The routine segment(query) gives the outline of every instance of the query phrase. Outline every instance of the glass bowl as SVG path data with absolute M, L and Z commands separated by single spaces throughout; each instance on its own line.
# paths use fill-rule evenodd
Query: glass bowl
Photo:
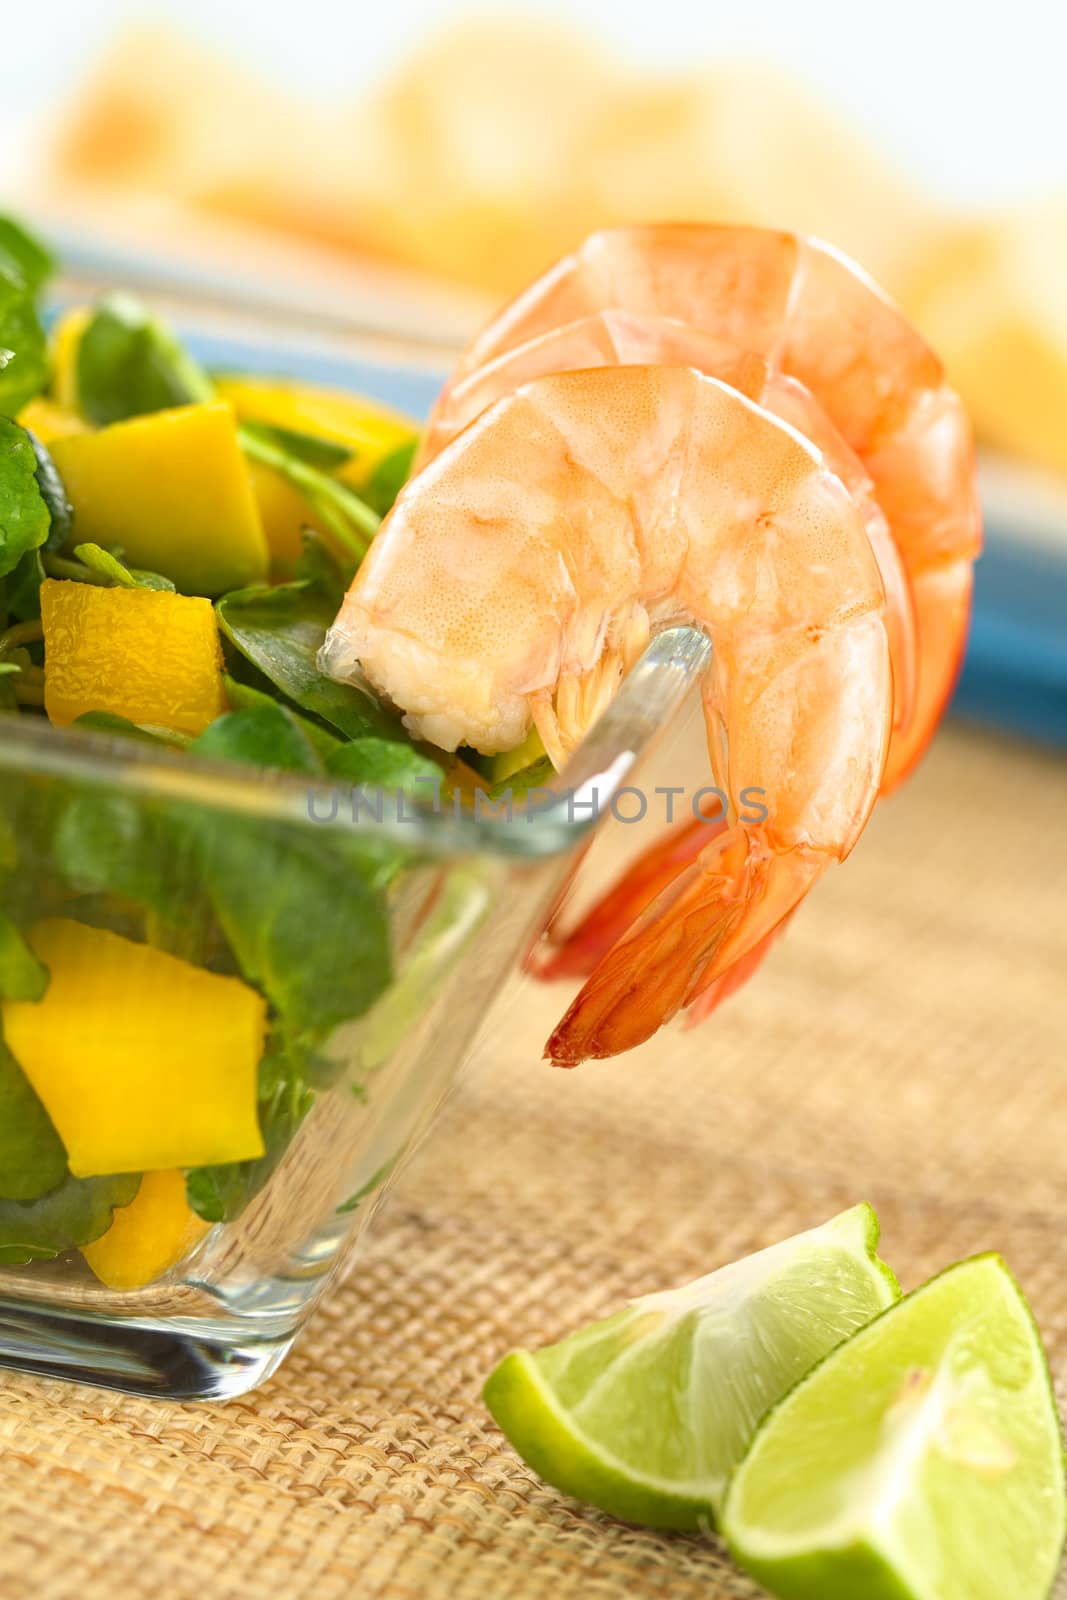
M 130 941 L 180 949 L 198 968 L 255 983 L 269 1001 L 283 987 L 301 984 L 310 1091 L 295 1108 L 261 1075 L 260 1106 L 269 1156 L 257 1165 L 226 1170 L 212 1198 L 220 1218 L 144 1288 L 105 1288 L 77 1248 L 55 1253 L 73 1229 L 90 1246 L 137 1190 L 137 1175 L 62 1181 L 37 1199 L 0 1195 L 0 1365 L 173 1399 L 229 1397 L 245 1392 L 275 1369 L 355 1242 L 497 1006 L 520 1006 L 524 956 L 552 912 L 589 903 L 627 860 L 645 850 L 667 824 L 672 803 L 649 804 L 649 797 L 698 788 L 707 765 L 697 689 L 711 650 L 702 634 L 679 627 L 657 637 L 563 774 L 528 807 L 443 800 L 413 805 L 387 793 L 370 806 L 326 782 L 194 760 L 163 748 L 8 716 L 0 718 L 0 872 L 32 915 L 101 923 Z M 154 296 L 208 365 L 275 371 L 362 392 L 417 414 L 424 412 L 440 381 L 441 353 L 275 319 L 268 329 L 234 312 Z M 105 1082 L 112 1062 L 108 1044 L 145 998 L 117 986 L 89 996 L 54 1047 L 82 1052 Z M 145 1047 L 173 1062 L 173 1099 L 199 1063 L 183 1054 L 181 1020 L 163 982 Z M 125 898 L 119 860 L 152 880 L 151 907 Z M 375 916 L 361 923 L 360 894 L 369 867 L 387 885 Z M 242 903 L 238 938 L 230 927 L 235 900 Z

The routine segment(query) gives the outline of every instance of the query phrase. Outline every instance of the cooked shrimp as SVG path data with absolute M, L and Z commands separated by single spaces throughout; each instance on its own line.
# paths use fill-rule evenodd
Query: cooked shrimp
M 715 655 L 703 688 L 712 781 L 728 795 L 760 787 L 770 812 L 765 822 L 735 818 L 647 914 L 598 968 L 579 1019 L 555 1035 L 554 1058 L 565 1063 L 634 1046 L 767 937 L 830 863 L 845 857 L 861 833 L 879 790 L 892 725 L 893 693 L 883 584 L 859 505 L 801 435 L 726 384 L 683 367 L 625 366 L 567 373 L 530 382 L 491 406 L 407 484 L 370 550 L 324 646 L 324 665 L 337 678 L 365 676 L 405 711 L 408 728 L 448 750 L 464 742 L 488 753 L 516 747 L 534 723 L 554 761 L 561 766 L 656 629 L 686 618 L 708 631 Z M 643 938 L 643 967 L 616 962 L 634 937 Z
M 800 381 L 773 370 L 765 359 L 732 346 L 711 334 L 669 318 L 608 310 L 551 331 L 508 350 L 445 391 L 434 410 L 420 449 L 419 462 L 422 466 L 486 407 L 525 382 L 557 372 L 619 364 L 688 366 L 722 380 L 795 427 L 821 451 L 825 464 L 839 477 L 863 509 L 867 530 L 886 588 L 888 628 L 894 675 L 894 728 L 900 733 L 910 728 L 916 700 L 917 656 L 915 617 L 910 584 L 900 555 L 862 464 Z
M 690 818 L 671 827 L 650 849 L 646 850 L 613 887 L 561 941 L 552 942 L 552 917 L 538 940 L 530 947 L 523 965 L 543 980 L 572 977 L 588 978 L 645 909 L 687 869 L 708 846 L 712 838 L 728 826 L 725 816 Z M 698 985 L 687 1007 L 686 1022 L 689 1027 L 705 1019 L 752 977 L 789 919 L 785 918 L 745 955 L 705 986 Z M 562 893 L 554 910 L 558 911 L 567 897 Z
M 741 227 L 667 225 L 609 230 L 593 236 L 500 314 L 471 345 L 441 403 L 443 409 L 470 374 L 520 345 L 615 306 L 642 315 L 674 318 L 766 359 L 772 367 L 801 381 L 863 464 L 897 543 L 910 581 L 919 638 L 915 715 L 897 723 L 885 777 L 886 789 L 910 772 L 931 739 L 954 683 L 966 638 L 974 561 L 981 539 L 970 429 L 958 397 L 946 384 L 940 362 L 909 323 L 857 267 L 826 245 L 788 233 Z
M 544 933 L 530 951 L 525 965 L 543 979 L 588 977 L 638 918 L 729 824 L 721 812 L 716 816 L 685 819 L 668 828 L 654 844 L 639 855 L 636 861 L 562 940 L 552 940 L 552 915 L 548 920 Z M 562 895 L 553 914 L 563 908 L 567 895 Z
M 723 380 L 794 426 L 821 451 L 825 463 L 842 481 L 863 509 L 867 531 L 887 592 L 886 618 L 894 680 L 894 730 L 898 736 L 909 728 L 915 709 L 917 665 L 915 617 L 909 579 L 865 469 L 802 383 L 772 369 L 764 358 L 737 349 L 708 333 L 675 320 L 610 309 L 550 331 L 502 353 L 451 387 L 437 404 L 422 443 L 419 460 L 423 465 L 486 407 L 526 381 L 558 371 L 618 364 L 688 365 Z M 549 926 L 541 947 L 530 954 L 529 963 L 543 978 L 589 975 L 641 912 L 706 848 L 710 836 L 706 823 L 692 822 L 674 829 L 639 860 L 577 926 L 559 938 Z M 690 1009 L 691 1021 L 706 1016 L 753 973 L 774 940 L 771 933 L 731 973 L 712 982 Z

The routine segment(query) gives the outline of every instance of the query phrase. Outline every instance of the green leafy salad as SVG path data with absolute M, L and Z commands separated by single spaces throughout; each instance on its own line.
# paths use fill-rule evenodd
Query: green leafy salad
M 410 468 L 416 435 L 409 421 L 349 394 L 253 375 L 209 374 L 146 308 L 122 295 L 64 312 L 46 336 L 37 303 L 53 266 L 46 250 L 12 221 L 0 219 L 0 742 L 34 722 L 87 729 L 129 756 L 132 741 L 171 764 L 177 752 L 320 780 L 418 794 L 452 779 L 447 759 L 414 747 L 395 716 L 360 689 L 331 682 L 318 671 L 316 654 L 354 572 Z M 340 1025 L 366 1014 L 394 978 L 387 897 L 409 856 L 366 832 L 306 828 L 133 793 L 116 785 L 30 777 L 10 769 L 0 779 L 0 1264 L 23 1265 L 76 1250 L 109 1287 L 137 1288 L 179 1261 L 209 1224 L 236 1217 L 260 1188 L 335 1069 L 325 1046 Z

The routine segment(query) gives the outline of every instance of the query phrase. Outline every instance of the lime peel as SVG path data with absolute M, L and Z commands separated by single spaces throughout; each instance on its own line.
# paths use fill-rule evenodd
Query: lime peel
M 644 1296 L 617 1314 L 539 1352 L 513 1351 L 492 1374 L 485 1389 L 486 1404 L 512 1443 L 534 1471 L 557 1488 L 616 1516 L 654 1527 L 696 1529 L 713 1523 L 729 1477 L 764 1412 L 829 1351 L 900 1297 L 897 1280 L 877 1255 L 879 1224 L 871 1207 L 862 1204 L 819 1227 L 677 1289 Z
M 985 1255 L 957 1264 L 885 1312 L 817 1366 L 767 1415 L 731 1485 L 722 1518 L 727 1542 L 740 1565 L 786 1600 L 931 1600 L 1044 1600 L 1054 1580 L 1067 1531 L 1067 1487 L 1062 1440 L 1045 1353 L 1026 1300 L 999 1255 Z

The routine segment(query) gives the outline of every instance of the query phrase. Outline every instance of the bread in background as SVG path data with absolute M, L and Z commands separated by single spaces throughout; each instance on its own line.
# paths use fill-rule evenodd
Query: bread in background
M 338 154 L 334 112 L 310 107 L 257 78 L 231 60 L 162 25 L 137 24 L 126 29 L 101 58 L 60 120 L 48 157 L 49 180 L 78 193 L 93 188 L 148 212 L 178 205 L 269 224 L 282 230 L 328 237 L 335 210 L 348 211 L 344 191 L 348 161 Z
M 748 64 L 724 65 L 697 74 L 652 76 L 627 69 L 584 36 L 554 23 L 496 17 L 456 24 L 414 49 L 380 87 L 351 109 L 300 106 L 210 51 L 161 29 L 140 27 L 127 32 L 101 62 L 66 113 L 51 157 L 53 172 L 64 184 L 90 184 L 172 200 L 375 254 L 475 286 L 497 296 L 515 291 L 597 226 L 643 219 L 746 220 L 819 232 L 891 277 L 925 225 L 925 209 L 916 193 L 841 122 L 776 70 Z
M 385 82 L 354 106 L 307 106 L 256 80 L 241 68 L 166 30 L 138 27 L 123 34 L 64 113 L 50 159 L 50 176 L 59 197 L 106 196 L 130 209 L 254 224 L 261 234 L 248 256 L 262 255 L 262 231 L 330 247 L 332 261 L 414 269 L 425 291 L 430 279 L 468 286 L 493 300 L 511 295 L 598 226 L 642 220 L 683 219 L 755 223 L 816 233 L 851 253 L 902 302 L 943 356 L 974 417 L 982 441 L 1067 473 L 1067 196 L 1003 216 L 952 219 L 897 172 L 854 128 L 776 68 L 729 62 L 674 75 L 639 72 L 560 24 L 497 17 L 454 24 L 409 53 Z
M 965 221 L 946 226 L 902 295 L 908 307 L 944 360 L 968 404 L 979 436 L 986 444 L 1062 473 L 1067 473 L 1067 198 L 1056 196 L 998 217 Z
M 345 126 L 352 162 L 354 221 L 364 247 L 473 285 L 498 297 L 522 287 L 607 217 L 592 207 L 586 175 L 588 151 L 607 112 L 632 91 L 632 80 L 619 65 L 586 38 L 559 25 L 528 20 L 499 18 L 460 23 L 422 45 L 404 60 L 389 80 L 352 111 Z
M 856 130 L 778 68 L 735 60 L 687 76 L 645 81 L 606 112 L 583 159 L 591 182 L 591 208 L 610 221 L 685 219 L 750 223 L 816 234 L 849 252 L 882 282 L 897 283 L 925 242 L 935 215 L 933 206 Z

